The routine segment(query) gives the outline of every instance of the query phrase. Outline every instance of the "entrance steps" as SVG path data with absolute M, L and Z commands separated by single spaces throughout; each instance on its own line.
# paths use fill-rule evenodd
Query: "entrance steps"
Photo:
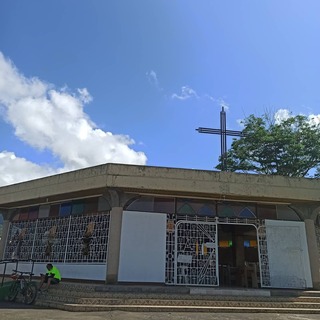
M 111 311 L 116 310 L 120 311 L 159 312 L 214 312 L 218 313 L 222 312 L 251 313 L 269 313 L 320 314 L 320 291 L 280 290 L 250 289 L 199 288 L 189 287 L 153 286 L 117 285 L 113 286 L 107 285 L 97 285 L 73 283 L 60 283 L 59 285 L 50 287 L 49 292 L 39 293 L 35 304 L 42 307 L 48 307 L 71 311 Z

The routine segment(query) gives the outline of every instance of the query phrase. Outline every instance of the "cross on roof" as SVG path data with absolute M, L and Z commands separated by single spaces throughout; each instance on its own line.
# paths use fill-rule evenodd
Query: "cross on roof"
M 228 130 L 226 128 L 226 111 L 225 113 L 224 108 L 222 105 L 222 109 L 220 112 L 220 129 L 217 129 L 200 127 L 196 130 L 200 133 L 211 134 L 215 134 L 220 135 L 221 145 L 221 171 L 227 171 L 227 139 L 226 141 L 227 136 L 234 136 L 239 137 L 243 136 L 243 135 L 242 131 Z

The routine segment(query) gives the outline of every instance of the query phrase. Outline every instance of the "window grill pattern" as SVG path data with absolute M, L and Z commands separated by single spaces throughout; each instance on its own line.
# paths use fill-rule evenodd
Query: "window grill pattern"
M 174 268 L 178 268 L 179 263 L 178 260 L 177 248 L 175 246 L 180 235 L 177 235 L 176 225 L 182 221 L 189 222 L 201 222 L 205 228 L 213 228 L 208 234 L 214 234 L 216 226 L 213 224 L 238 224 L 251 225 L 255 226 L 258 230 L 259 248 L 259 252 L 261 264 L 262 280 L 262 286 L 270 286 L 270 278 L 268 257 L 266 237 L 266 231 L 263 220 L 255 219 L 226 218 L 216 217 L 204 217 L 184 215 L 168 214 L 167 217 L 167 226 L 166 249 L 166 276 L 165 278 L 166 284 L 171 285 L 177 284 L 177 280 L 182 282 L 187 279 L 174 279 L 177 272 Z M 213 276 L 211 280 L 207 279 L 198 285 L 207 285 L 205 281 L 209 281 L 213 286 L 213 283 L 217 284 L 217 270 L 213 270 Z M 193 249 L 195 253 L 201 251 L 199 246 L 200 240 L 203 244 L 204 237 L 198 240 L 198 249 L 196 244 L 197 240 L 194 242 Z M 206 248 L 207 254 L 210 253 L 211 248 Z M 199 232 L 196 238 L 200 236 Z M 212 258 L 211 267 L 213 263 Z M 207 225 L 211 227 L 206 227 Z M 194 232 L 195 235 L 197 232 Z
M 5 259 L 18 259 L 25 260 L 32 259 L 38 262 L 48 262 L 46 261 L 65 263 L 86 263 L 90 262 L 99 263 L 105 263 L 107 258 L 107 249 L 109 230 L 109 224 L 110 216 L 109 213 L 97 214 L 78 216 L 60 217 L 45 219 L 39 219 L 31 221 L 25 221 L 11 222 L 9 230 L 5 254 Z
M 175 271 L 177 284 L 201 285 L 210 286 L 218 286 L 217 259 L 217 223 L 180 221 L 176 224 L 176 231 L 177 235 L 176 242 L 176 256 L 175 254 L 176 264 Z
M 259 248 L 260 262 L 261 282 L 261 287 L 270 287 L 271 285 L 269 262 L 267 244 L 267 238 L 266 229 L 265 225 L 261 225 L 258 229 Z
M 210 217 L 204 217 L 184 215 L 168 214 L 167 217 L 167 225 L 166 248 L 166 267 L 165 280 L 168 285 L 172 285 L 176 283 L 175 276 L 175 264 L 177 263 L 175 259 L 175 255 L 176 249 L 175 251 L 176 235 L 176 224 L 180 221 L 201 222 L 205 223 L 206 222 L 216 222 L 218 218 Z

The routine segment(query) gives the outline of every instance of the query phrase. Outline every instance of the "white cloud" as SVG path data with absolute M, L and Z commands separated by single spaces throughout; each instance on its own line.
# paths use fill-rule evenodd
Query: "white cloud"
M 292 116 L 291 112 L 287 109 L 280 109 L 278 110 L 277 110 L 274 116 L 275 122 L 277 124 L 281 123 L 281 122 L 286 120 Z
M 316 115 L 317 114 L 310 114 L 308 117 L 308 119 L 310 124 L 320 126 L 320 114 Z
M 153 70 L 149 70 L 151 71 L 146 72 L 146 76 L 149 82 L 160 91 L 163 89 L 160 86 L 160 85 L 156 72 Z
M 225 111 L 228 111 L 229 109 L 229 105 L 230 104 L 226 103 L 226 101 L 220 98 L 221 99 L 218 99 L 219 106 L 224 108 Z
M 65 89 L 57 89 L 52 85 L 35 78 L 26 78 L 16 69 L 12 62 L 5 58 L 0 51 L 0 105 L 4 111 L 0 113 L 13 128 L 17 137 L 31 146 L 40 150 L 47 149 L 63 163 L 63 167 L 56 169 L 40 166 L 30 162 L 25 159 L 16 157 L 12 152 L 0 152 L 0 176 L 5 177 L 0 180 L 0 185 L 21 181 L 58 172 L 76 169 L 109 162 L 133 164 L 146 164 L 147 156 L 142 152 L 136 152 L 130 146 L 134 144 L 134 140 L 125 135 L 115 135 L 97 128 L 84 111 L 84 104 L 88 103 L 93 100 L 86 88 L 78 89 L 76 93 L 71 93 Z M 20 166 L 20 171 L 15 169 Z
M 86 88 L 84 88 L 76 90 L 78 91 L 80 100 L 84 103 L 88 103 L 92 101 L 93 100 L 92 97 Z
M 183 86 L 181 89 L 181 93 L 179 94 L 175 94 L 177 93 L 172 94 L 171 98 L 173 99 L 186 100 L 192 98 L 199 98 L 198 95 L 195 90 L 188 86 Z
M 56 172 L 53 168 L 41 166 L 28 161 L 23 158 L 16 157 L 16 155 L 12 152 L 2 151 L 4 152 L 0 152 L 0 186 L 15 183 L 19 181 L 24 181 L 37 178 L 56 173 Z

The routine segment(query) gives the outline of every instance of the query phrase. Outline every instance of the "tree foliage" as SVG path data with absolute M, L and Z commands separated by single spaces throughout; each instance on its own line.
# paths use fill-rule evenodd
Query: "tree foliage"
M 227 170 L 230 171 L 264 173 L 262 174 L 289 176 L 290 177 L 303 177 L 307 176 L 320 177 L 320 125 L 303 115 L 292 116 L 287 119 L 280 122 L 275 122 L 267 113 L 261 117 L 256 117 L 252 114 L 243 121 L 244 126 L 243 135 L 241 138 L 233 140 L 231 147 L 227 153 Z M 221 157 L 219 158 L 220 163 L 216 168 L 221 170 Z M 310 170 L 316 173 L 310 175 Z

